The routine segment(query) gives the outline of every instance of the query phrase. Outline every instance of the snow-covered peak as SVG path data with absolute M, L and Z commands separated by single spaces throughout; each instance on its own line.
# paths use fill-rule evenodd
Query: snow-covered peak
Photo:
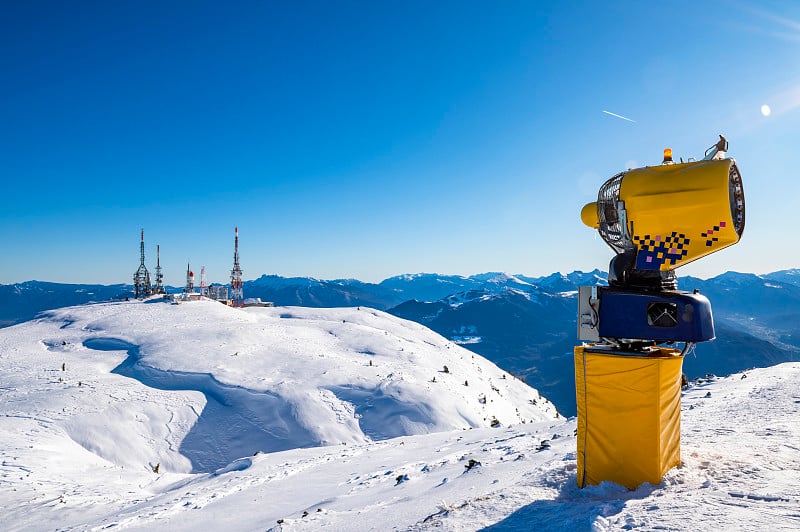
M 517 276 L 501 272 L 486 272 L 488 273 L 477 274 L 469 277 L 471 280 L 500 285 L 507 285 L 511 284 L 516 285 L 531 285 L 526 281 L 521 279 Z
M 289 278 L 276 275 L 271 275 L 263 274 L 258 278 L 248 283 L 261 287 L 267 287 L 271 289 L 279 289 L 288 287 L 303 286 L 314 286 L 319 285 L 321 281 L 312 277 L 291 277 Z
M 795 268 L 795 269 L 782 270 L 763 275 L 762 277 L 769 280 L 778 281 L 796 286 L 800 286 L 800 269 Z
M 743 273 L 730 271 L 713 278 L 719 285 L 723 286 L 734 287 L 749 284 L 754 284 L 759 285 L 763 283 L 762 277 L 758 275 L 750 273 Z
M 468 278 L 456 275 L 446 275 L 435 273 L 418 272 L 416 273 L 403 274 L 387 278 L 381 282 L 389 284 L 393 282 L 411 282 L 425 279 L 429 279 L 440 282 L 451 279 L 460 279 L 464 280 Z
M 501 286 L 495 287 L 491 290 L 486 288 L 482 289 L 475 289 L 456 293 L 439 300 L 443 303 L 451 307 L 456 308 L 466 303 L 500 300 L 509 297 L 520 297 L 533 302 L 537 301 L 539 297 L 549 295 L 543 293 L 534 286 L 523 286 L 524 289 L 516 288 L 512 286 Z

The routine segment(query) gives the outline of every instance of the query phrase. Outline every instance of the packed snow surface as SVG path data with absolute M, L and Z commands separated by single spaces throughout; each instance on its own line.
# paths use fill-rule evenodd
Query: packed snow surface
M 634 530 L 800 530 L 800 362 L 694 383 L 683 396 L 682 466 L 669 471 L 660 485 L 643 485 L 633 492 L 609 482 L 579 490 L 575 481 L 575 420 L 557 417 L 551 404 L 502 370 L 417 324 L 370 309 L 230 308 L 209 301 L 175 306 L 157 302 L 131 302 L 59 309 L 35 321 L 0 330 L 0 527 L 4 530 L 99 530 L 104 529 L 195 530 L 203 527 L 224 530 Z

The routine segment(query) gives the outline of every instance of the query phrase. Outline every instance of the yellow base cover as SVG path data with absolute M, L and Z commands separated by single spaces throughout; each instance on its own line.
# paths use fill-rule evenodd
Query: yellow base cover
M 577 446 L 577 482 L 579 487 L 604 481 L 611 481 L 633 489 L 645 482 L 658 485 L 668 470 L 680 464 L 680 401 L 682 362 L 683 358 L 679 350 L 666 348 L 655 349 L 648 357 L 617 353 L 588 345 L 575 347 L 574 352 L 578 417 Z

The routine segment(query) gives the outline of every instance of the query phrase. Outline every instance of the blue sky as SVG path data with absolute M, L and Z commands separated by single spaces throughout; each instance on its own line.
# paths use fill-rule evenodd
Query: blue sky
M 149 269 L 153 270 L 157 243 L 168 284 L 183 285 L 187 259 L 197 273 L 204 264 L 210 281 L 227 282 L 232 264 L 234 226 L 240 227 L 240 255 L 245 280 L 268 273 L 377 281 L 390 276 L 421 271 L 455 274 L 501 271 L 534 275 L 607 267 L 613 252 L 579 220 L 579 211 L 606 179 L 630 166 L 660 163 L 663 147 L 672 146 L 676 157 L 698 157 L 724 132 L 744 177 L 748 223 L 741 243 L 677 271 L 708 277 L 728 270 L 764 272 L 799 266 L 800 184 L 795 153 L 800 142 L 800 4 L 793 2 L 210 2 L 4 2 L 0 10 L 0 174 L 6 187 L 0 214 L 0 284 L 35 279 L 62 282 L 129 283 L 138 264 L 140 227 L 145 229 Z M 631 118 L 631 122 L 606 114 L 604 110 Z

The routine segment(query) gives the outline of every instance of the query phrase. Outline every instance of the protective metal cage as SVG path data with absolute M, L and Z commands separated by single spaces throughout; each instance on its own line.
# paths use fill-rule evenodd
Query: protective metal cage
M 597 204 L 599 225 L 598 230 L 604 241 L 618 254 L 633 248 L 633 244 L 625 234 L 624 220 L 621 219 L 618 207 L 620 196 L 620 187 L 625 171 L 612 177 L 603 184 L 599 190 Z

